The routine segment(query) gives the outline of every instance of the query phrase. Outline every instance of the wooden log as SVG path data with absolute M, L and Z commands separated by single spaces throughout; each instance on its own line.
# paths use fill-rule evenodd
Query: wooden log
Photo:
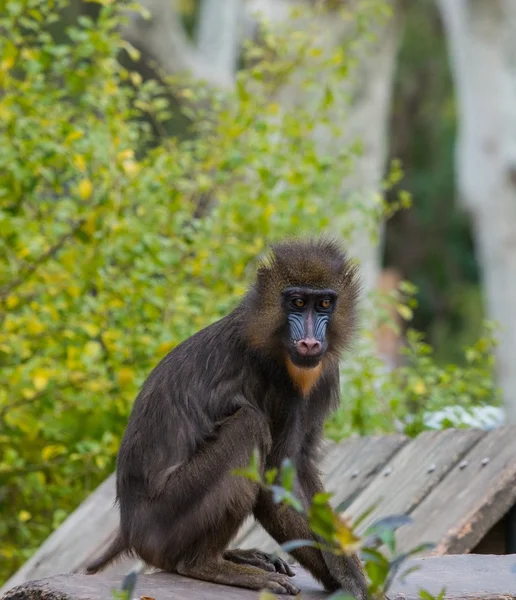
M 516 599 L 516 555 L 497 556 L 475 555 L 448 555 L 437 557 L 430 557 L 408 561 L 406 567 L 418 566 L 419 570 L 409 574 L 404 582 L 398 578 L 389 592 L 389 600 L 419 600 L 419 591 L 423 589 L 435 596 L 445 587 L 445 598 L 452 600 L 507 600 Z M 73 574 L 68 574 L 25 583 L 10 590 L 2 596 L 0 600 L 108 600 L 113 598 L 112 592 L 120 587 L 120 578 L 109 575 L 92 576 Z M 165 573 L 139 576 L 133 598 L 147 597 L 157 600 L 258 600 L 259 592 L 204 582 Z M 320 600 L 329 596 L 305 571 L 296 568 L 296 575 L 293 579 L 301 590 L 303 600 Z

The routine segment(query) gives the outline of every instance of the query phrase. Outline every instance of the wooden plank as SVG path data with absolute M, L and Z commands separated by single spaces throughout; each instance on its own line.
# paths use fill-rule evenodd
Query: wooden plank
M 516 555 L 495 556 L 489 555 L 472 555 L 464 554 L 422 558 L 406 563 L 421 566 L 420 570 L 409 575 L 404 583 L 397 579 L 389 596 L 390 600 L 394 598 L 412 600 L 417 598 L 420 589 L 424 589 L 435 597 L 444 587 L 446 591 L 445 598 L 452 600 L 508 600 L 516 597 Z
M 403 435 L 391 435 L 387 436 L 374 436 L 362 438 L 352 438 L 330 447 L 320 464 L 326 489 L 334 494 L 331 502 L 334 507 L 360 493 L 396 452 L 408 442 L 409 438 Z M 260 525 L 251 520 L 247 523 L 245 528 L 236 538 L 233 547 L 252 548 L 256 547 L 268 552 L 276 550 L 279 546 Z
M 406 567 L 416 566 L 420 569 L 410 574 L 403 583 L 397 578 L 389 593 L 389 600 L 418 600 L 420 588 L 436 596 L 444 586 L 446 590 L 445 598 L 452 600 L 510 600 L 516 598 L 516 556 L 449 555 L 408 561 Z M 111 598 L 112 590 L 119 589 L 121 578 L 102 574 L 97 576 L 75 575 L 63 575 L 27 583 L 9 590 L 0 600 L 105 600 Z M 194 600 L 258 600 L 259 592 L 204 582 L 164 573 L 139 576 L 133 597 L 147 596 L 159 600 L 183 600 L 187 598 Z M 295 568 L 296 574 L 292 581 L 301 589 L 303 600 L 318 600 L 329 597 L 305 570 Z
M 326 489 L 333 494 L 332 502 L 335 506 L 361 493 L 371 481 L 384 467 L 410 440 L 407 436 L 399 434 L 381 436 L 373 436 L 346 440 L 330 450 L 323 464 L 323 478 Z
M 350 506 L 346 513 L 350 517 L 355 518 L 376 503 L 376 507 L 358 528 L 359 533 L 363 533 L 366 528 L 379 518 L 397 514 L 410 514 L 431 491 L 463 457 L 485 434 L 482 430 L 449 430 L 424 432 L 401 449 Z
M 470 551 L 503 516 L 516 501 L 516 459 L 515 446 L 516 426 L 506 426 L 489 432 L 486 436 L 465 455 L 464 461 L 455 466 L 442 481 L 418 506 L 412 513 L 413 524 L 401 529 L 398 534 L 399 547 L 407 549 L 423 542 L 432 542 L 438 545 L 433 554 L 462 553 Z

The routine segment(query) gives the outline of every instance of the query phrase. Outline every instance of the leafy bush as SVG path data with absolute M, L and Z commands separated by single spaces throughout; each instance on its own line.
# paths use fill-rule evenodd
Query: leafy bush
M 444 418 L 440 427 L 466 426 L 465 419 L 475 407 L 501 405 L 501 396 L 494 379 L 494 348 L 496 344 L 495 330 L 492 324 L 485 322 L 482 335 L 471 347 L 464 348 L 464 366 L 453 364 L 442 365 L 435 357 L 431 346 L 424 342 L 423 335 L 409 327 L 405 334 L 406 342 L 402 349 L 403 365 L 393 370 L 387 370 L 382 360 L 374 353 L 375 329 L 363 330 L 362 334 L 342 365 L 341 374 L 342 400 L 340 408 L 326 423 L 326 432 L 329 437 L 337 440 L 352 434 L 364 435 L 397 431 L 413 436 L 430 427 L 430 416 L 449 407 L 459 407 L 463 409 L 453 421 Z M 404 282 L 400 289 L 386 296 L 377 294 L 372 308 L 376 321 L 400 333 L 392 318 L 393 309 L 409 321 L 412 316 L 412 310 L 417 304 L 414 295 L 417 290 L 413 285 Z
M 2 232 L 0 274 L 0 415 L 0 580 L 17 568 L 77 504 L 113 469 L 115 456 L 132 402 L 147 373 L 172 347 L 233 307 L 245 289 L 253 262 L 269 242 L 290 233 L 316 233 L 327 226 L 333 213 L 353 208 L 340 198 L 340 182 L 351 167 L 353 153 L 349 148 L 329 157 L 317 151 L 313 133 L 316 123 L 324 123 L 332 104 L 332 87 L 352 72 L 353 44 L 329 56 L 311 44 L 312 31 L 273 35 L 264 27 L 261 46 L 248 49 L 248 67 L 240 73 L 234 93 L 223 95 L 186 81 L 173 83 L 193 128 L 183 140 L 156 136 L 170 117 L 164 87 L 124 68 L 117 59 L 122 49 L 137 58 L 137 51 L 122 40 L 116 30 L 127 5 L 102 1 L 97 21 L 82 15 L 57 41 L 51 32 L 62 27 L 58 17 L 65 1 L 8 0 L 0 18 L 1 95 L 0 100 L 0 228 Z M 314 90 L 309 103 L 283 111 L 274 94 L 300 63 L 304 65 L 301 84 Z M 325 92 L 318 95 L 316 81 L 324 73 Z M 368 23 L 362 18 L 353 45 Z

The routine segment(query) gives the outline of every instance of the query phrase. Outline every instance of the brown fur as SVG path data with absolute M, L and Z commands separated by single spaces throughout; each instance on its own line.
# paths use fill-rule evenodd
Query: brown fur
M 246 517 L 252 514 L 279 543 L 295 539 L 318 540 L 302 514 L 274 503 L 270 494 L 253 481 L 234 475 L 232 470 L 247 466 L 256 448 L 260 454 L 262 470 L 281 467 L 284 460 L 290 457 L 296 469 L 300 497 L 306 505 L 323 489 L 316 464 L 325 418 L 339 403 L 338 356 L 350 341 L 355 321 L 355 307 L 358 290 L 356 271 L 335 242 L 325 241 L 293 241 L 274 246 L 270 263 L 260 268 L 257 280 L 240 305 L 230 314 L 184 341 L 164 358 L 147 379 L 136 399 L 117 459 L 117 498 L 120 508 L 120 529 L 111 547 L 88 567 L 88 573 L 98 572 L 123 552 L 132 552 L 154 567 L 204 580 L 255 589 L 266 588 L 278 593 L 297 594 L 289 566 L 260 552 L 227 549 Z M 282 342 L 287 321 L 279 298 L 285 285 L 332 288 L 339 294 L 337 307 L 326 330 L 328 348 L 321 367 L 308 370 L 289 367 Z M 330 590 L 343 589 L 361 600 L 366 598 L 366 581 L 357 558 L 335 557 L 312 547 L 292 551 L 293 556 Z

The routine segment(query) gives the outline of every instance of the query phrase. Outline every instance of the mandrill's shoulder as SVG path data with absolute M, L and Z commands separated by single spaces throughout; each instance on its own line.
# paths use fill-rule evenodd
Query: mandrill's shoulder
M 221 377 L 234 376 L 241 372 L 246 361 L 246 348 L 239 331 L 236 315 L 230 314 L 202 329 L 180 343 L 167 354 L 155 368 L 149 379 L 154 380 L 165 376 L 169 385 L 180 379 L 184 382 L 193 385 L 197 382 L 206 384 L 211 383 L 208 387 L 213 387 Z

